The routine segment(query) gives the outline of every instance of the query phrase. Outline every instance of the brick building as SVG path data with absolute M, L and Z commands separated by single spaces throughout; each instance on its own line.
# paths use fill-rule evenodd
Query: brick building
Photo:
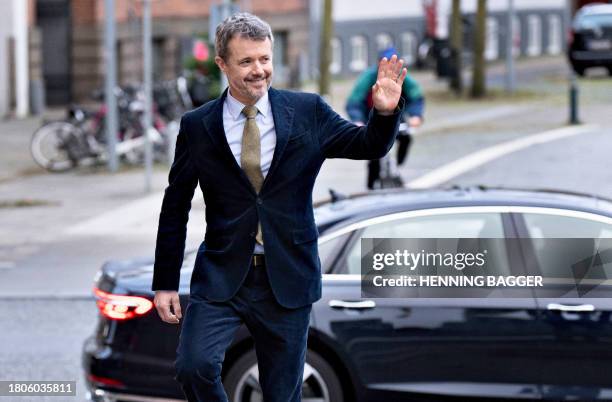
M 86 100 L 92 91 L 103 86 L 105 70 L 104 62 L 104 37 L 105 19 L 104 0 L 35 0 L 37 26 L 33 30 L 40 32 L 44 79 L 47 104 L 58 105 L 74 101 Z M 185 58 L 190 54 L 193 38 L 209 31 L 210 5 L 218 4 L 221 0 L 152 0 L 153 34 L 153 69 L 154 79 L 171 79 L 181 73 Z M 308 0 L 246 0 L 237 3 L 241 10 L 256 13 L 271 24 L 275 37 L 275 86 L 286 86 L 303 57 L 307 57 L 309 24 Z M 115 0 L 116 39 L 118 83 L 123 84 L 142 81 L 142 0 Z

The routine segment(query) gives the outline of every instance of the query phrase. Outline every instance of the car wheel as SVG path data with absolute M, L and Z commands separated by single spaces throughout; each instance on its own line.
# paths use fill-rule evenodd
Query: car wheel
M 587 70 L 583 67 L 575 66 L 573 66 L 573 68 L 576 74 L 582 77 L 583 76 L 585 75 L 585 70 Z
M 607 67 L 609 77 L 610 76 L 612 76 L 612 66 L 608 66 L 610 67 Z
M 343 402 L 344 398 L 340 380 L 328 362 L 315 352 L 308 349 L 307 353 L 302 386 L 302 402 Z M 258 379 L 259 375 L 255 351 L 251 350 L 237 360 L 228 371 L 223 382 L 230 402 L 264 402 Z

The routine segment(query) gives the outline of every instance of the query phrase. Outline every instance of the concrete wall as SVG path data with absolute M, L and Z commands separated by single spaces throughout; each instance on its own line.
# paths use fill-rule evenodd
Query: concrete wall
M 9 42 L 12 35 L 12 18 L 5 18 L 4 23 L 0 24 L 0 118 L 4 117 L 10 112 L 11 96 L 11 92 L 10 92 L 12 80 L 10 76 L 10 64 L 12 61 L 10 58 Z M 0 1 L 0 15 L 7 16 L 13 16 L 12 1 Z

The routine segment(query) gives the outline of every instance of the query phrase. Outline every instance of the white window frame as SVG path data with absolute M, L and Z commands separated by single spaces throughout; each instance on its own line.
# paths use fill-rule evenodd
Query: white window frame
M 407 66 L 413 65 L 416 61 L 417 43 L 417 38 L 416 34 L 410 31 L 400 33 L 400 50 L 401 56 Z
M 486 22 L 486 30 L 485 53 L 485 60 L 496 60 L 499 56 L 499 25 L 497 19 L 492 17 L 487 17 Z
M 362 71 L 367 68 L 368 62 L 368 45 L 366 37 L 362 35 L 357 35 L 350 38 L 351 58 L 349 66 L 352 71 Z
M 380 33 L 376 35 L 376 41 L 377 51 L 379 51 L 384 50 L 393 45 L 393 40 L 391 35 L 387 33 Z
M 548 15 L 547 21 L 548 25 L 548 38 L 547 53 L 554 55 L 560 54 L 562 50 L 562 35 L 563 35 L 561 18 L 558 14 Z
M 332 38 L 330 43 L 331 49 L 331 62 L 329 68 L 330 73 L 337 74 L 341 72 L 342 66 L 342 47 L 341 40 L 337 37 Z
M 532 14 L 527 17 L 528 31 L 528 40 L 527 47 L 526 51 L 528 56 L 537 56 L 541 55 L 542 51 L 542 21 L 539 15 Z

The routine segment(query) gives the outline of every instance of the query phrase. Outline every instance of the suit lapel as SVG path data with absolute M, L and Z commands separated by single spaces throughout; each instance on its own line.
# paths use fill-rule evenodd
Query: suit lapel
M 294 109 L 287 105 L 285 97 L 278 91 L 271 87 L 268 93 L 272 111 L 276 135 L 276 143 L 272 161 L 270 168 L 262 186 L 262 192 L 267 183 L 273 175 L 279 164 L 288 141 L 294 117 Z M 206 132 L 209 136 L 225 160 L 231 167 L 242 179 L 242 180 L 251 191 L 255 192 L 248 178 L 235 159 L 229 146 L 224 129 L 223 122 L 223 105 L 227 92 L 227 88 L 222 95 L 215 101 L 210 110 L 202 119 Z
M 290 106 L 288 106 L 285 97 L 278 91 L 271 87 L 268 92 L 270 102 L 272 111 L 276 135 L 276 143 L 272 161 L 270 168 L 262 186 L 262 190 L 273 175 L 280 162 L 283 153 L 287 144 L 294 117 L 294 109 Z
M 209 113 L 202 118 L 202 121 L 205 127 L 205 130 L 221 154 L 234 171 L 240 176 L 248 188 L 253 192 L 255 191 L 248 178 L 237 162 L 229 146 L 224 129 L 223 120 L 223 104 L 228 90 L 226 89 L 220 97 L 215 100 Z

